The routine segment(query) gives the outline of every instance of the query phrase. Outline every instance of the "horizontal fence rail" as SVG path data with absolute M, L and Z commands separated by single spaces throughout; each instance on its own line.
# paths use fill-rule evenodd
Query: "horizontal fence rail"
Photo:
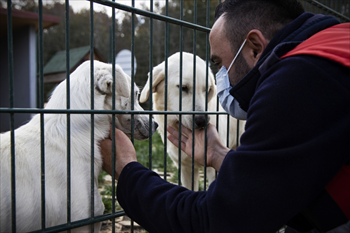
M 315 0 L 304 0 L 304 1 L 309 3 L 314 6 L 315 6 L 322 11 L 323 11 L 324 14 L 329 14 L 334 16 L 338 18 L 343 21 L 349 22 L 350 20 L 350 5 L 348 1 L 348 7 L 347 5 L 348 16 L 345 15 L 335 10 L 320 2 Z M 341 1 L 334 1 L 332 2 L 337 2 L 340 6 L 339 2 Z
M 189 115 L 203 114 L 203 112 L 201 111 L 160 111 L 146 110 L 142 111 L 134 110 L 97 110 L 88 109 L 84 110 L 64 109 L 45 109 L 23 108 L 15 108 L 11 109 L 5 108 L 0 108 L 0 113 L 35 113 L 58 114 L 68 114 L 66 113 L 73 114 L 146 114 L 144 115 L 153 114 L 161 114 L 172 115 L 179 114 L 186 115 L 191 114 Z M 210 114 L 217 115 L 215 114 L 223 115 L 227 115 L 227 113 L 223 112 L 212 112 L 208 111 L 204 113 L 207 115 L 212 115 Z
M 132 7 L 115 2 L 104 0 L 89 0 L 106 6 L 114 7 L 118 9 L 133 13 L 144 16 L 154 19 L 160 20 L 165 22 L 190 28 L 193 29 L 205 32 L 210 32 L 210 28 L 205 27 L 195 24 L 167 16 L 162 15 Z

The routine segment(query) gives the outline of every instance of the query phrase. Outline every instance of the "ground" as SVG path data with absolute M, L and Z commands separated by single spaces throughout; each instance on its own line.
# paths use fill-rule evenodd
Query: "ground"
M 121 216 L 123 217 L 116 218 L 115 221 L 115 232 L 118 233 L 130 233 L 131 231 L 131 223 L 130 219 L 126 216 Z M 108 220 L 103 222 L 102 225 L 100 232 L 103 233 L 109 233 L 113 232 L 113 228 L 112 221 Z M 134 222 L 133 232 L 136 233 L 146 233 L 146 231 L 136 223 Z

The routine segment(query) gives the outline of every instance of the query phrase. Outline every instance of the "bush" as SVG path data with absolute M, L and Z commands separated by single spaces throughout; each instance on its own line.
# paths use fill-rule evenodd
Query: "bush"
M 162 170 L 164 170 L 164 157 L 165 155 L 167 166 L 167 170 L 170 171 L 174 171 L 174 166 L 172 160 L 166 155 L 164 145 L 158 132 L 156 132 L 153 136 L 150 145 L 149 139 L 141 141 L 134 140 L 134 144 L 138 161 L 139 162 L 143 165 L 148 168 L 150 168 L 150 147 L 151 145 L 152 163 L 152 169 L 156 168 Z

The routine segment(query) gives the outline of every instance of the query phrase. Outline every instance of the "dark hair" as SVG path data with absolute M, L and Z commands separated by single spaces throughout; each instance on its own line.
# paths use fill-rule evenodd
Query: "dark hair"
M 232 52 L 236 51 L 250 30 L 257 29 L 261 31 L 266 39 L 271 40 L 274 35 L 285 26 L 302 14 L 304 10 L 301 4 L 296 0 L 227 0 L 217 5 L 215 12 L 215 21 L 221 16 L 225 17 L 226 21 L 225 22 L 226 37 L 230 40 Z

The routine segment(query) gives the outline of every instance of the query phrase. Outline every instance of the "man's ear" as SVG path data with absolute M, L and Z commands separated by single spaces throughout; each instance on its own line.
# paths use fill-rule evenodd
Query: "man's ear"
M 267 47 L 268 42 L 260 30 L 254 29 L 249 32 L 247 36 L 247 40 L 246 44 L 247 44 L 248 51 L 245 52 L 245 57 L 248 63 L 251 67 L 254 67 L 258 61 L 266 47 Z

